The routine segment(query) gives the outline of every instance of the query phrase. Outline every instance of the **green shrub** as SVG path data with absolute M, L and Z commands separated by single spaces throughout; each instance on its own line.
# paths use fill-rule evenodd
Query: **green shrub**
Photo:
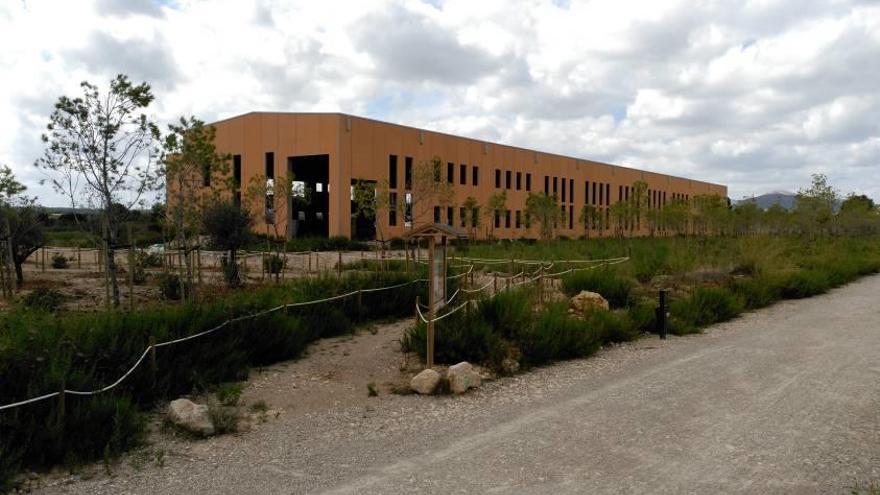
M 144 251 L 138 251 L 136 254 L 136 264 L 141 267 L 146 268 L 154 268 L 162 266 L 162 255 L 157 253 L 151 253 Z
M 181 281 L 178 274 L 169 272 L 164 272 L 158 275 L 158 279 L 161 296 L 168 300 L 179 300 L 182 298 L 181 287 Z
M 504 357 L 506 345 L 502 338 L 493 331 L 492 327 L 475 313 L 462 310 L 435 323 L 435 331 L 434 358 L 437 363 L 453 364 L 463 361 L 479 363 L 499 364 Z M 405 352 L 414 352 L 424 360 L 426 355 L 427 335 L 427 327 L 422 321 L 407 330 L 401 340 L 401 349 Z
M 495 333 L 508 340 L 515 338 L 522 329 L 531 325 L 532 309 L 531 293 L 524 289 L 499 292 L 495 297 L 483 299 L 479 301 L 477 312 L 482 320 L 489 324 Z
M 53 312 L 59 309 L 66 299 L 63 294 L 56 290 L 43 287 L 38 287 L 23 297 L 21 304 L 27 308 Z
M 613 308 L 620 308 L 628 305 L 635 285 L 634 281 L 619 274 L 613 270 L 603 269 L 597 269 L 577 272 L 562 277 L 562 288 L 565 293 L 572 296 L 582 291 L 596 292 L 603 296 Z
M 217 386 L 215 393 L 216 396 L 221 405 L 226 406 L 233 406 L 237 405 L 244 388 L 244 384 L 234 382 L 232 383 L 223 383 Z
M 739 296 L 744 303 L 745 308 L 752 309 L 756 309 L 768 306 L 780 298 L 779 288 L 774 284 L 772 279 L 768 276 L 758 276 L 745 278 L 733 281 L 730 287 L 733 292 Z
M 776 281 L 776 288 L 782 298 L 789 299 L 795 299 L 809 297 L 821 294 L 826 292 L 831 288 L 831 284 L 824 270 L 798 270 L 778 277 Z
M 263 258 L 263 268 L 267 273 L 272 274 L 277 274 L 281 273 L 284 267 L 285 263 L 284 259 L 282 256 L 275 254 L 271 254 Z
M 670 311 L 675 318 L 681 321 L 685 327 L 689 326 L 700 327 L 731 319 L 740 314 L 746 305 L 741 297 L 727 289 L 712 287 L 696 288 L 689 298 L 673 301 L 670 306 Z
M 656 332 L 656 305 L 651 303 L 641 302 L 630 306 L 627 311 L 629 319 L 635 330 L 643 332 Z
M 629 316 L 627 311 L 623 310 L 613 311 L 595 310 L 587 313 L 585 317 L 586 323 L 591 330 L 597 335 L 601 343 L 616 343 L 633 341 L 639 337 L 640 330 Z
M 69 265 L 67 257 L 60 253 L 54 253 L 52 257 L 52 261 L 51 266 L 55 269 L 68 269 Z
M 587 322 L 581 319 L 569 316 L 567 303 L 551 303 L 541 312 L 537 316 L 533 325 L 523 328 L 518 332 L 517 339 L 525 362 L 532 365 L 544 364 L 553 360 L 583 357 L 590 355 L 597 351 L 602 344 L 602 335 Z

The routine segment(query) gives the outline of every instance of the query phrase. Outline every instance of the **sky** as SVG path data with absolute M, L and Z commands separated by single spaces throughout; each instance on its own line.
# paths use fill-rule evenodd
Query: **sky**
M 65 199 L 40 182 L 46 175 L 33 165 L 44 149 L 40 139 L 58 96 L 82 94 L 78 83 L 87 80 L 104 88 L 118 72 L 150 84 L 157 98 L 148 111 L 162 127 L 188 114 L 208 122 L 251 111 L 336 111 L 492 141 L 725 184 L 732 199 L 806 187 L 813 173 L 824 173 L 839 191 L 880 197 L 880 2 L 851 0 L 638 1 L 521 0 L 258 1 L 228 0 L 0 0 L 0 157 L 45 205 L 65 205 Z

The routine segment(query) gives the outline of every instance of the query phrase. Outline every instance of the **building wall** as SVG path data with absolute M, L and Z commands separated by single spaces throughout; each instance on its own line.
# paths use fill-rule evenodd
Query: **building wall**
M 667 203 L 677 194 L 689 199 L 705 193 L 727 197 L 726 186 L 503 145 L 340 114 L 251 113 L 212 124 L 217 128 L 216 144 L 219 151 L 241 156 L 243 189 L 255 175 L 264 173 L 265 152 L 274 152 L 276 177 L 285 173 L 288 156 L 328 154 L 330 159 L 329 176 L 330 186 L 329 235 L 351 236 L 349 187 L 353 178 L 380 182 L 389 180 L 389 155 L 397 155 L 397 193 L 403 198 L 406 157 L 411 157 L 414 165 L 438 157 L 441 161 L 441 179 L 446 181 L 447 163 L 454 163 L 455 192 L 454 225 L 460 227 L 458 205 L 472 195 L 484 209 L 492 193 L 507 190 L 507 207 L 511 212 L 511 226 L 507 228 L 502 215 L 500 228 L 494 229 L 494 236 L 504 238 L 538 237 L 538 226 L 533 223 L 530 229 L 515 227 L 516 210 L 524 218 L 526 196 L 526 174 L 531 174 L 531 192 L 544 192 L 544 176 L 550 177 L 550 193 L 553 193 L 553 177 L 557 178 L 557 194 L 561 197 L 562 189 L 561 180 L 565 179 L 565 201 L 560 202 L 573 216 L 570 229 L 568 219 L 556 232 L 574 238 L 585 233 L 577 221 L 585 199 L 585 182 L 607 184 L 611 194 L 610 205 L 619 200 L 619 186 L 630 186 L 637 181 L 644 181 L 651 191 L 665 192 Z M 379 219 L 385 237 L 402 236 L 406 231 L 403 210 L 397 213 L 397 226 L 389 226 L 387 208 Z M 267 232 L 261 211 L 256 213 L 256 231 Z M 279 214 L 276 223 L 279 232 L 286 232 L 286 218 Z M 489 221 L 482 217 L 478 235 L 485 238 Z M 471 180 L 474 166 L 479 169 L 479 184 L 475 187 Z M 466 166 L 466 184 L 460 184 L 460 165 Z M 495 169 L 501 170 L 501 188 L 495 188 Z M 511 187 L 506 189 L 506 174 L 511 172 Z M 521 173 L 521 188 L 516 188 L 516 173 Z M 441 221 L 447 221 L 445 208 L 441 213 Z M 609 235 L 607 230 L 589 235 Z M 570 190 L 571 180 L 574 185 L 574 195 Z

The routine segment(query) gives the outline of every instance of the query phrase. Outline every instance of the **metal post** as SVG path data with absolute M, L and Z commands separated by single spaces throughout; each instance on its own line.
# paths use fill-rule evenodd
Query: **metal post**
M 659 294 L 659 304 L 657 310 L 657 315 L 656 319 L 658 334 L 659 332 L 660 339 L 667 339 L 667 290 L 660 289 Z

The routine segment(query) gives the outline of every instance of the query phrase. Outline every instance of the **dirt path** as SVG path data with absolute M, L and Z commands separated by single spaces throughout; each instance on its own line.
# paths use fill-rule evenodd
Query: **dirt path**
M 385 395 L 302 414 L 286 413 L 244 435 L 217 438 L 192 445 L 187 453 L 171 455 L 160 468 L 154 463 L 136 472 L 127 468 L 114 477 L 101 476 L 45 488 L 46 493 L 596 493 L 847 493 L 848 486 L 880 481 L 880 312 L 880 276 L 874 276 L 810 300 L 786 302 L 709 329 L 708 334 L 660 341 L 653 338 L 603 351 L 591 359 L 567 362 L 508 379 L 493 381 L 474 393 L 455 398 Z M 270 380 L 265 387 L 282 386 Z

